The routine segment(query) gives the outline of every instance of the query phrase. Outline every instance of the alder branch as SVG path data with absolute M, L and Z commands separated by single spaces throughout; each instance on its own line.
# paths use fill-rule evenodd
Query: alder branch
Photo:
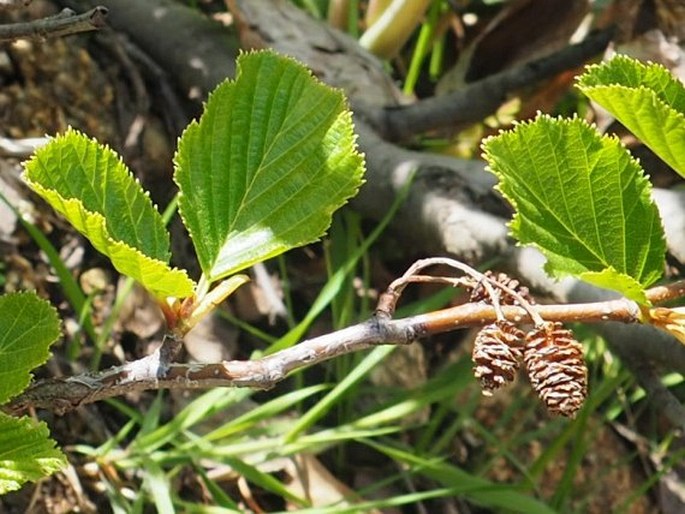
M 211 19 L 185 3 L 172 0 L 54 0 L 61 6 L 76 8 L 83 5 L 92 6 L 102 4 L 109 8 L 108 25 L 124 34 L 173 78 L 174 84 L 185 98 L 195 100 L 198 108 L 207 95 L 219 82 L 235 74 L 235 59 L 240 49 L 234 31 Z
M 380 344 L 409 344 L 421 338 L 470 326 L 481 326 L 497 320 L 497 312 L 492 306 L 481 303 L 470 303 L 443 310 L 396 320 L 390 319 L 385 312 L 380 312 L 365 322 L 328 334 L 304 341 L 295 346 L 253 361 L 227 361 L 209 364 L 167 364 L 163 354 L 164 344 L 154 353 L 142 359 L 96 373 L 44 380 L 33 385 L 4 408 L 15 415 L 29 408 L 43 408 L 62 414 L 79 406 L 119 395 L 151 389 L 203 389 L 213 387 L 246 387 L 262 389 L 271 388 L 295 371 L 342 355 L 364 350 Z M 547 321 L 574 321 L 593 322 L 611 320 L 626 323 L 638 323 L 641 313 L 635 303 L 626 299 L 587 304 L 534 306 L 535 312 Z M 524 308 L 502 305 L 501 311 L 507 319 L 520 323 L 530 322 L 531 318 Z
M 456 256 L 469 262 L 498 261 L 498 266 L 525 281 L 527 285 L 558 302 L 579 303 L 604 301 L 610 293 L 572 279 L 554 281 L 543 271 L 544 257 L 534 248 L 515 248 L 508 236 L 506 221 L 511 214 L 492 189 L 495 177 L 485 171 L 482 161 L 459 159 L 408 150 L 384 140 L 364 120 L 380 107 L 398 104 L 401 94 L 375 58 L 362 50 L 350 37 L 306 15 L 289 2 L 268 0 L 229 0 L 235 19 L 249 29 L 243 47 L 270 47 L 300 59 L 326 82 L 345 90 L 355 111 L 355 125 L 360 136 L 358 141 L 367 158 L 367 182 L 353 202 L 354 207 L 367 218 L 382 220 L 396 196 L 401 195 L 410 174 L 417 172 L 408 196 L 391 224 L 411 247 L 421 249 L 422 253 Z M 165 69 L 185 91 L 194 90 L 206 95 L 223 77 L 232 75 L 232 64 L 237 54 L 237 44 L 212 22 L 169 0 L 104 0 L 113 9 L 109 24 L 125 33 Z M 648 362 L 667 370 L 685 372 L 685 346 L 668 334 L 648 326 L 606 322 L 594 325 L 623 362 Z M 684 192 L 654 189 L 653 193 L 664 222 L 669 252 L 685 264 L 685 196 Z M 639 382 L 643 381 L 639 368 L 631 366 Z M 202 62 L 201 73 L 189 64 Z M 60 4 L 75 5 L 72 0 L 57 0 Z M 192 55 L 187 54 L 191 47 L 182 43 L 192 39 Z M 96 1 L 83 0 L 92 6 Z M 160 39 L 159 32 L 169 36 Z
M 650 403 L 654 406 L 656 411 L 664 415 L 676 427 L 685 428 L 685 407 L 675 395 L 664 384 L 660 375 L 655 371 L 651 365 L 642 362 L 640 363 L 629 363 L 629 367 L 634 374 L 640 377 L 640 384 L 645 390 L 648 396 Z
M 78 14 L 71 9 L 65 8 L 59 13 L 53 16 L 28 22 L 0 25 L 0 42 L 11 41 L 22 38 L 46 39 L 52 37 L 61 37 L 72 34 L 96 30 L 105 26 L 105 20 L 109 10 L 102 6 L 97 6 L 84 13 Z

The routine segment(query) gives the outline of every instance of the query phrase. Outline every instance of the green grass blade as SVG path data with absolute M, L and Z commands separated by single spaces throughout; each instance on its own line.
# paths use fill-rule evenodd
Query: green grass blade
M 265 490 L 274 493 L 298 506 L 308 506 L 309 502 L 305 499 L 297 496 L 292 493 L 278 480 L 267 473 L 261 471 L 256 467 L 249 464 L 239 459 L 231 458 L 227 458 L 222 461 L 230 466 L 247 479 Z
M 329 388 L 330 386 L 324 384 L 320 384 L 293 391 L 282 395 L 256 407 L 207 434 L 202 438 L 206 441 L 222 439 L 244 432 L 259 423 L 273 418 L 282 412 L 293 407 L 302 401 L 316 394 Z
M 143 476 L 143 488 L 146 489 L 153 499 L 156 508 L 156 512 L 160 514 L 176 514 L 171 496 L 171 489 L 169 479 L 160 466 L 153 461 L 147 459 L 142 470 Z
M 206 392 L 194 400 L 177 414 L 175 415 L 173 420 L 146 434 L 136 439 L 135 448 L 138 452 L 149 453 L 159 448 L 199 422 L 211 416 L 217 412 L 250 396 L 254 392 L 248 389 L 235 389 L 217 388 Z
M 78 283 L 60 257 L 59 253 L 45 235 L 34 225 L 25 219 L 21 214 L 7 199 L 0 191 L 0 199 L 12 210 L 23 227 L 38 246 L 45 254 L 58 277 L 65 296 L 77 315 L 87 335 L 94 343 L 97 339 L 97 334 L 91 319 L 87 311 L 87 300 Z
M 417 42 L 413 52 L 408 73 L 403 88 L 403 92 L 408 95 L 413 95 L 415 86 L 418 81 L 421 69 L 435 34 L 438 20 L 442 7 L 442 1 L 433 1 L 428 10 L 427 20 L 421 26 Z
M 552 514 L 556 512 L 541 501 L 519 492 L 516 487 L 493 483 L 486 479 L 472 475 L 457 467 L 435 458 L 428 459 L 416 455 L 410 450 L 406 450 L 367 439 L 362 442 L 395 460 L 406 464 L 415 472 L 446 486 L 454 488 L 455 494 L 461 494 L 470 501 L 488 507 L 495 507 L 513 512 L 520 512 L 528 514 Z
M 337 404 L 342 396 L 348 393 L 350 389 L 361 380 L 387 356 L 396 348 L 392 346 L 381 346 L 374 349 L 329 393 L 313 407 L 308 410 L 295 424 L 288 434 L 284 437 L 286 443 L 293 442 L 300 434 L 308 429 L 318 420 L 322 418 L 333 406 Z
M 211 495 L 212 498 L 217 506 L 217 512 L 219 508 L 227 509 L 231 509 L 232 511 L 239 512 L 239 505 L 229 497 L 219 484 L 209 478 L 205 470 L 199 466 L 195 466 L 194 469 Z M 187 510 L 192 507 L 189 505 L 185 506 L 186 512 L 194 512 L 191 510 Z

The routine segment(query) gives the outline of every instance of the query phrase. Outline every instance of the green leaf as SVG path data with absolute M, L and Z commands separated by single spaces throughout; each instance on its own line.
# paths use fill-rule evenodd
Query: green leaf
M 57 313 L 53 306 L 30 291 L 0 296 L 0 404 L 24 390 L 30 382 L 32 369 L 46 362 L 49 356 L 49 347 L 60 337 L 60 325 Z
M 579 78 L 578 86 L 583 93 L 606 109 L 650 148 L 663 160 L 682 176 L 685 176 L 685 86 L 665 68 L 657 64 L 643 64 L 626 56 L 617 56 L 611 60 L 601 64 L 588 67 L 587 71 Z
M 292 248 L 312 242 L 321 236 L 330 225 L 332 213 L 354 195 L 362 183 L 363 157 L 357 152 L 351 116 L 342 93 L 317 81 L 308 70 L 293 60 L 268 51 L 244 54 L 239 57 L 237 80 L 224 82 L 211 94 L 202 117 L 187 128 L 180 140 L 175 160 L 175 179 L 181 191 L 179 203 L 180 212 L 192 238 L 203 273 L 212 282 Z
M 615 290 L 621 292 L 623 295 L 640 303 L 645 304 L 649 303 L 645 295 L 644 288 L 637 280 L 627 274 L 618 272 L 613 267 L 609 267 L 600 272 L 586 272 L 579 275 L 580 279 L 602 288 Z
M 643 290 L 661 277 L 664 262 L 665 242 L 659 214 L 650 196 L 651 186 L 639 165 L 615 138 L 603 137 L 581 119 L 561 120 L 540 114 L 533 122 L 520 124 L 513 130 L 487 139 L 482 146 L 490 168 L 500 181 L 497 187 L 517 210 L 510 225 L 513 235 L 523 244 L 536 245 L 547 258 L 546 270 L 554 276 L 573 275 L 601 286 L 610 288 L 640 303 L 648 303 Z
M 49 432 L 46 424 L 42 422 L 37 422 L 27 417 L 15 418 L 0 412 L 0 495 L 18 489 L 27 481 L 35 481 L 51 474 L 67 465 L 67 461 L 62 452 L 55 448 L 55 442 L 49 438 Z
M 170 256 L 169 236 L 161 217 L 148 196 L 114 151 L 70 128 L 65 134 L 56 137 L 37 151 L 31 160 L 27 162 L 24 177 L 27 183 L 91 242 L 96 249 L 110 258 L 115 268 L 121 273 L 132 277 L 158 297 L 172 296 L 185 297 L 192 295 L 194 286 L 184 270 L 172 269 L 168 264 Z

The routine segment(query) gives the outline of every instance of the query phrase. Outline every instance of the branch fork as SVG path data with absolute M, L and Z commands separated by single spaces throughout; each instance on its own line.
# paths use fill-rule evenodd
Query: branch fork
M 678 335 L 673 326 L 685 335 L 685 312 L 657 307 L 646 310 L 626 298 L 602 302 L 559 305 L 533 305 L 523 289 L 497 275 L 481 273 L 454 259 L 433 258 L 417 261 L 381 295 L 374 315 L 365 322 L 305 341 L 279 352 L 252 361 L 226 361 L 208 364 L 187 364 L 174 362 L 184 334 L 170 332 L 156 351 L 147 357 L 99 372 L 40 381 L 30 387 L 4 408 L 15 415 L 29 408 L 42 408 L 64 413 L 82 405 L 119 395 L 151 389 L 205 389 L 211 387 L 248 387 L 262 389 L 271 388 L 294 372 L 341 355 L 364 350 L 380 344 L 409 344 L 421 338 L 470 326 L 483 326 L 479 353 L 474 351 L 475 373 L 487 394 L 509 382 L 520 365 L 524 364 L 534 387 L 551 412 L 573 417 L 582 404 L 586 389 L 586 372 L 582 358 L 582 349 L 571 333 L 562 327 L 561 322 L 597 322 L 611 320 L 626 323 L 650 323 Z M 402 319 L 392 319 L 397 303 L 408 284 L 428 282 L 472 289 L 482 287 L 487 293 L 487 299 Z M 685 281 L 647 290 L 649 301 L 665 301 L 685 295 Z M 423 273 L 425 269 L 435 265 L 445 265 L 462 273 L 459 277 L 434 276 Z M 526 334 L 519 326 L 531 323 L 535 326 Z M 176 330 L 185 325 L 176 323 Z

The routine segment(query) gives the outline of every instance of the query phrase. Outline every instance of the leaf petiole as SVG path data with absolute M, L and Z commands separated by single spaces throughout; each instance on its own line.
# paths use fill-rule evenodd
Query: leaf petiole
M 215 310 L 218 305 L 235 291 L 237 288 L 250 281 L 249 275 L 241 274 L 234 275 L 222 281 L 215 287 L 211 291 L 207 291 L 209 284 L 203 273 L 198 285 L 196 300 L 189 313 L 182 313 L 178 322 L 178 331 L 182 334 L 186 333 L 199 323 L 202 319 Z M 205 290 L 201 292 L 200 289 L 201 285 Z

